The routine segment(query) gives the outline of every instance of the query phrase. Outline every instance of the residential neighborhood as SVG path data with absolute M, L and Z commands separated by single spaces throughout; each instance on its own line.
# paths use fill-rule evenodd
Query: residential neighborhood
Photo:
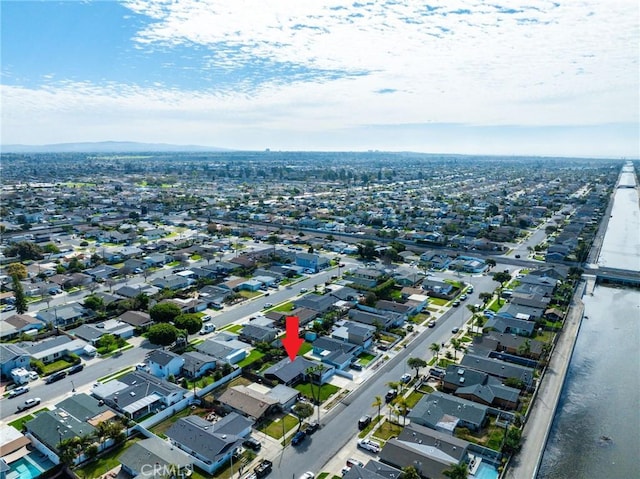
M 359 479 L 400 478 L 410 469 L 423 478 L 444 478 L 453 469 L 479 479 L 500 478 L 522 445 L 522 429 L 564 323 L 617 174 L 610 164 L 575 159 L 575 169 L 544 160 L 464 159 L 453 163 L 443 158 L 352 154 L 348 163 L 331 153 L 265 159 L 213 154 L 208 163 L 195 156 L 90 159 L 91 171 L 76 171 L 78 154 L 47 159 L 42 171 L 26 170 L 23 154 L 2 155 L 12 166 L 3 181 L 1 264 L 0 369 L 2 376 L 2 470 L 12 479 L 25 467 L 77 477 L 228 477 L 297 476 L 313 467 L 316 477 Z M 292 361 L 285 349 L 288 318 L 295 317 L 300 345 Z M 141 454 L 153 458 L 154 469 L 139 459 Z M 369 416 L 367 427 L 358 429 L 358 418 Z

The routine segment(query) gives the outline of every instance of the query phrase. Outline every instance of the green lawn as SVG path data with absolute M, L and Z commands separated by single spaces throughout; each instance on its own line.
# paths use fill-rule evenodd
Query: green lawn
M 222 329 L 225 331 L 231 332 L 237 334 L 241 331 L 244 326 L 245 325 L 239 324 L 231 324 L 233 325 L 229 325 Z
M 423 396 L 423 394 L 417 391 L 412 391 L 406 399 L 407 399 L 407 407 L 412 409 Z
M 264 353 L 263 353 L 256 349 L 253 349 L 247 357 L 238 363 L 238 366 L 242 368 L 251 364 L 264 356 Z
M 58 360 L 44 366 L 44 372 L 43 370 L 44 375 L 49 375 L 53 373 L 72 366 L 73 363 L 63 359 Z
M 151 428 L 151 432 L 163 437 L 165 432 L 179 419 L 187 416 L 192 415 L 205 416 L 208 411 L 204 408 L 196 407 L 194 410 L 189 407 L 186 408 L 161 422 L 155 426 Z
M 362 353 L 358 355 L 359 360 L 358 362 L 363 366 L 367 366 L 371 361 L 375 359 L 376 356 L 372 354 L 366 352 L 362 352 Z
M 297 426 L 299 422 L 297 418 L 292 415 L 288 414 L 283 417 L 281 416 L 275 419 L 266 422 L 261 426 L 257 429 L 262 432 L 276 439 L 282 438 L 283 434 L 283 423 L 284 425 L 285 433 L 289 431 L 293 428 Z
M 302 356 L 312 350 L 313 348 L 312 344 L 305 341 L 301 346 L 299 351 L 297 355 Z
M 45 411 L 50 410 L 47 408 L 42 408 L 38 410 L 26 415 L 19 418 L 7 424 L 10 426 L 12 426 L 19 431 L 22 431 L 23 425 L 32 419 L 38 414 Z
M 429 299 L 429 304 L 431 305 L 444 306 L 449 302 L 447 299 L 431 297 Z
M 378 429 L 377 428 L 373 435 L 377 438 L 386 441 L 395 436 L 397 437 L 399 435 L 403 428 L 402 426 L 391 423 L 387 420 L 385 420 Z
M 331 384 L 323 384 L 320 390 L 320 402 L 322 403 L 326 401 L 329 397 L 338 392 L 341 389 Z M 311 389 L 311 384 L 307 382 L 308 383 L 301 383 L 295 386 L 295 389 L 301 392 L 306 398 L 313 400 L 314 398 Z M 318 386 L 313 384 L 313 390 L 316 395 L 318 394 Z
M 285 313 L 286 312 L 290 312 L 295 307 L 293 302 L 286 302 L 278 305 L 274 308 L 271 310 Z
M 99 477 L 110 470 L 120 465 L 118 458 L 125 450 L 141 438 L 135 438 L 125 442 L 122 446 L 113 449 L 96 460 L 82 467 L 75 469 L 76 475 L 81 478 L 88 477 L 94 478 Z

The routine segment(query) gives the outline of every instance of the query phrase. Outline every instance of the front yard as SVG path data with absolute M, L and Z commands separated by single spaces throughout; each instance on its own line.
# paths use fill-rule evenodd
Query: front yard
M 256 429 L 276 439 L 279 439 L 283 437 L 283 427 L 284 429 L 284 434 L 297 426 L 299 422 L 297 418 L 290 414 L 285 415 L 281 415 L 273 419 L 266 421 Z
M 314 395 L 318 395 L 318 385 L 313 385 L 313 392 L 312 394 L 311 384 L 308 382 L 304 383 L 301 383 L 295 386 L 295 389 L 301 392 L 303 396 L 304 396 L 310 400 L 314 401 Z M 338 392 L 340 388 L 331 384 L 325 384 L 320 387 L 320 402 L 322 403 L 326 401 L 329 397 Z

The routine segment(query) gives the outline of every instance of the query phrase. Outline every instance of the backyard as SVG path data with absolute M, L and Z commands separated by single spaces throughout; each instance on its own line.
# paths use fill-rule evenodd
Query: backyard
M 166 419 L 150 429 L 155 434 L 162 438 L 167 437 L 163 434 L 179 419 L 191 415 L 197 415 L 203 417 L 209 412 L 208 410 L 200 407 L 197 407 L 194 409 L 188 407 Z

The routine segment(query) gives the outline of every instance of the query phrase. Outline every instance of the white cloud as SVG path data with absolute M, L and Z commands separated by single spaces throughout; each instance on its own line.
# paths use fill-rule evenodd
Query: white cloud
M 324 75 L 302 81 L 281 78 L 257 84 L 251 79 L 241 79 L 232 89 L 191 91 L 114 84 L 54 83 L 40 89 L 3 86 L 3 137 L 29 143 L 25 127 L 46 139 L 47 129 L 60 125 L 73 125 L 64 141 L 78 139 L 70 133 L 83 132 L 82 140 L 113 138 L 129 139 L 133 130 L 147 141 L 162 129 L 161 139 L 175 133 L 174 141 L 215 144 L 217 140 L 203 141 L 205 134 L 229 138 L 234 130 L 241 139 L 243 129 L 265 137 L 280 131 L 295 135 L 320 131 L 342 131 L 372 125 L 447 123 L 477 125 L 589 125 L 638 122 L 638 6 L 636 1 L 571 0 L 566 3 L 524 0 L 510 0 L 501 7 L 471 0 L 434 0 L 428 3 L 439 8 L 429 12 L 424 1 L 357 2 L 280 0 L 134 1 L 125 3 L 133 11 L 152 20 L 134 39 L 142 51 L 175 45 L 196 45 L 211 52 L 210 69 L 232 69 L 255 60 L 292 64 L 308 68 L 343 72 L 341 78 L 329 79 Z M 376 93 L 387 88 L 395 91 L 387 94 Z

